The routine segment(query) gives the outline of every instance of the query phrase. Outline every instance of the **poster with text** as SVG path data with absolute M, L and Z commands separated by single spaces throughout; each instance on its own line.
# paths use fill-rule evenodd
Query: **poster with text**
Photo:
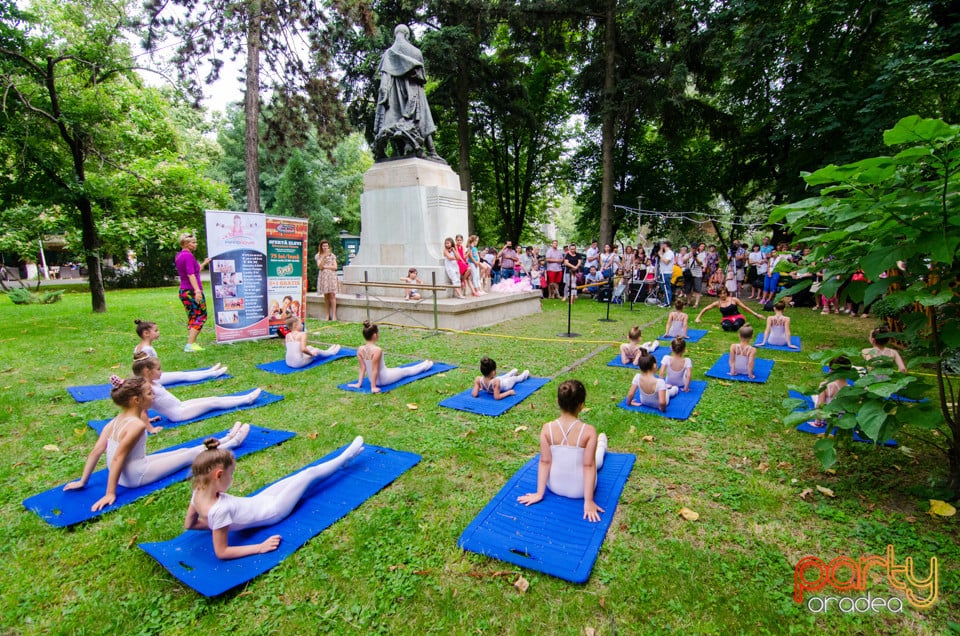
M 224 211 L 206 211 L 206 225 L 211 284 L 213 291 L 212 311 L 218 343 L 275 336 L 277 326 L 283 323 L 284 315 L 274 316 L 271 300 L 276 296 L 275 289 L 286 289 L 290 292 L 280 297 L 291 296 L 285 310 L 292 311 L 294 300 L 299 311 L 305 312 L 305 271 L 307 220 L 267 216 L 262 214 Z

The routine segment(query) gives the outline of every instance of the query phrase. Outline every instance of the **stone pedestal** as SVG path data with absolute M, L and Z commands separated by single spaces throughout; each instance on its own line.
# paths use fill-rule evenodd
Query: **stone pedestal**
M 442 249 L 444 238 L 467 233 L 467 194 L 460 189 L 458 176 L 447 164 L 416 157 L 376 163 L 364 176 L 364 192 L 361 197 L 361 234 L 359 252 L 343 270 L 344 293 L 350 297 L 363 292 L 363 288 L 349 284 L 363 281 L 365 272 L 370 281 L 395 282 L 406 276 L 410 267 L 417 267 L 419 278 L 426 284 L 431 284 L 431 274 L 436 273 L 437 284 L 449 284 L 443 265 Z M 372 288 L 369 294 L 381 297 L 402 297 L 404 291 L 399 288 Z M 452 292 L 443 292 L 442 297 L 452 296 Z

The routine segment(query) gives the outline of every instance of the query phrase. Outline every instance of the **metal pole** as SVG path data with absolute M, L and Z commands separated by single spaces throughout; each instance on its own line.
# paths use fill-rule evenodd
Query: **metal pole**
M 369 285 L 368 271 L 364 269 L 364 282 L 365 284 L 364 289 L 367 321 L 371 321 L 370 308 Z
M 433 307 L 434 329 L 436 333 L 438 330 L 438 312 L 437 289 L 436 272 L 432 270 L 431 274 L 433 291 L 432 289 L 433 297 Z
M 611 277 L 608 281 L 609 292 L 607 296 L 606 318 L 597 319 L 598 321 L 605 322 L 616 322 L 616 320 L 610 319 L 610 306 L 612 301 L 613 291 L 613 285 L 614 277 Z
M 579 337 L 580 334 L 571 332 L 572 301 L 570 302 L 572 298 L 572 289 L 576 283 L 575 278 L 571 273 L 569 276 L 570 281 L 566 286 L 566 297 L 568 308 L 568 327 L 566 332 L 558 334 L 558 337 L 563 337 L 570 338 Z

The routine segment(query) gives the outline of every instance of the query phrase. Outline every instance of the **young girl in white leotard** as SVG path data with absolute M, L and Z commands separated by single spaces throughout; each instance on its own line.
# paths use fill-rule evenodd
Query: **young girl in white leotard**
M 656 375 L 656 359 L 651 355 L 642 355 L 637 362 L 640 372 L 634 376 L 627 397 L 628 404 L 632 406 L 646 406 L 659 409 L 662 413 L 666 410 L 671 397 L 676 396 L 680 388 L 676 386 L 668 386 L 666 382 Z
M 234 475 L 235 460 L 231 451 L 218 448 L 217 440 L 207 440 L 207 450 L 199 454 L 193 463 L 193 492 L 184 523 L 185 529 L 211 530 L 214 552 L 219 559 L 232 559 L 276 550 L 281 540 L 281 535 L 272 535 L 260 544 L 229 546 L 229 531 L 273 525 L 288 516 L 307 490 L 316 482 L 332 474 L 363 451 L 363 437 L 356 437 L 352 443 L 335 459 L 302 470 L 270 486 L 250 497 L 235 497 L 227 493 Z
M 547 489 L 560 496 L 584 500 L 584 518 L 597 523 L 603 510 L 595 503 L 594 498 L 598 472 L 602 467 L 607 445 L 607 436 L 602 433 L 597 435 L 595 428 L 579 420 L 578 416 L 585 404 L 586 392 L 584 385 L 579 380 L 567 380 L 558 387 L 558 404 L 561 410 L 559 418 L 544 425 L 541 431 L 537 491 L 517 497 L 519 502 L 529 506 L 542 500 Z
M 656 340 L 640 343 L 642 333 L 639 326 L 633 325 L 628 333 L 628 342 L 620 345 L 620 359 L 622 364 L 631 364 L 636 365 L 641 354 L 648 353 L 652 354 L 659 346 L 659 342 Z
M 222 376 L 227 373 L 227 367 L 217 363 L 212 368 L 193 371 L 172 371 L 162 373 L 159 380 L 160 384 L 166 385 L 178 382 L 196 382 Z M 155 322 L 140 320 L 134 320 L 137 334 L 142 340 L 134 347 L 134 360 L 141 353 L 153 358 L 159 358 L 153 344 L 160 336 L 158 327 Z
M 754 367 L 756 348 L 751 345 L 754 333 L 753 328 L 749 325 L 742 326 L 738 332 L 739 338 L 739 342 L 730 345 L 729 354 L 729 365 L 730 363 L 729 375 L 746 375 L 751 379 L 755 378 L 754 371 Z
M 290 331 L 285 337 L 286 354 L 285 359 L 286 364 L 292 368 L 301 368 L 313 362 L 316 357 L 327 357 L 335 355 L 340 351 L 340 345 L 332 345 L 323 351 L 307 344 L 307 335 L 303 330 L 303 324 L 298 316 L 294 315 L 286 319 L 285 324 Z
M 870 336 L 871 347 L 862 350 L 863 357 L 868 361 L 880 357 L 886 357 L 892 359 L 898 370 L 903 373 L 907 372 L 907 368 L 902 358 L 897 350 L 890 347 L 887 344 L 891 335 L 889 329 L 885 327 L 881 327 L 873 330 Z
M 784 301 L 778 301 L 774 306 L 775 315 L 766 317 L 766 327 L 765 332 L 759 346 L 767 345 L 781 346 L 785 345 L 792 349 L 798 349 L 800 348 L 792 344 L 791 339 L 790 325 L 791 319 L 783 314 L 786 306 Z
M 192 399 L 181 402 L 158 382 L 162 373 L 160 361 L 155 358 L 144 357 L 136 360 L 133 366 L 133 372 L 135 376 L 142 377 L 151 382 L 154 394 L 153 407 L 155 411 L 173 422 L 178 422 L 195 418 L 209 411 L 217 409 L 229 409 L 255 402 L 262 390 L 258 388 L 248 394 L 236 396 L 218 396 Z
M 680 387 L 681 391 L 688 392 L 692 373 L 692 360 L 684 356 L 686 349 L 686 342 L 683 338 L 677 337 L 671 343 L 671 355 L 664 356 L 661 362 L 659 376 L 663 378 L 668 386 Z
M 359 389 L 365 376 L 369 377 L 372 393 L 379 393 L 381 386 L 391 384 L 407 377 L 419 374 L 430 369 L 433 365 L 432 361 L 426 360 L 418 364 L 406 367 L 394 368 L 385 367 L 382 349 L 377 345 L 379 334 L 378 326 L 368 321 L 364 321 L 362 331 L 365 342 L 357 351 L 357 357 L 359 365 L 359 376 L 357 382 L 348 386 Z
M 153 404 L 154 394 L 151 384 L 143 378 L 122 379 L 114 375 L 111 380 L 114 386 L 110 396 L 121 409 L 121 413 L 105 426 L 87 459 L 80 479 L 65 485 L 64 491 L 84 488 L 97 465 L 101 456 L 106 454 L 106 462 L 109 472 L 105 495 L 92 505 L 91 510 L 97 511 L 115 502 L 118 485 L 128 488 L 135 488 L 158 480 L 188 465 L 206 448 L 202 445 L 146 455 L 145 448 L 148 425 L 141 416 Z M 241 445 L 249 431 L 249 425 L 237 422 L 227 436 L 218 441 L 225 449 Z
M 820 386 L 820 392 L 812 397 L 815 408 L 820 408 L 833 401 L 839 391 L 848 385 L 847 378 L 839 378 L 832 381 L 824 381 Z M 829 361 L 829 369 L 831 372 L 839 370 L 846 370 L 852 368 L 851 361 L 845 356 L 839 356 Z M 821 428 L 826 426 L 826 421 L 818 419 L 813 423 L 816 427 Z
M 516 384 L 524 381 L 530 377 L 530 373 L 527 369 L 520 373 L 515 368 L 500 376 L 496 375 L 497 367 L 496 362 L 487 356 L 480 360 L 480 369 L 481 375 L 476 377 L 471 392 L 473 397 L 478 397 L 481 392 L 491 393 L 496 401 L 516 394 L 513 388 Z
M 665 335 L 674 338 L 678 337 L 687 338 L 688 324 L 688 316 L 683 312 L 684 302 L 682 299 L 677 299 L 674 304 L 674 310 L 668 314 L 667 325 Z

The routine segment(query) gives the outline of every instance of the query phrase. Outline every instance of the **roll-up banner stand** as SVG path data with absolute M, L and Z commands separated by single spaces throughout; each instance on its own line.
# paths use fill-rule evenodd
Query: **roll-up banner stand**
M 306 219 L 271 216 L 254 213 L 207 210 L 206 215 L 207 249 L 211 260 L 210 267 L 216 337 L 217 343 L 273 337 L 289 315 L 296 315 L 305 320 L 307 287 L 306 272 L 308 223 Z

